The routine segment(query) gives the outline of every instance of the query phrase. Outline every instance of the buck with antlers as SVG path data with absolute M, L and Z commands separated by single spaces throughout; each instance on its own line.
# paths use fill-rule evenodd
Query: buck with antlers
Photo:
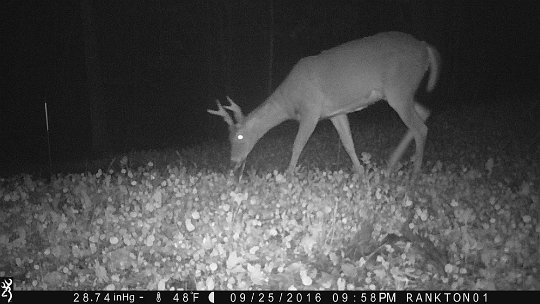
M 425 74 L 429 69 L 429 77 L 427 81 L 427 91 L 431 91 L 435 86 L 439 74 L 440 56 L 434 47 L 407 34 L 398 32 L 387 32 L 346 43 L 322 52 L 318 55 L 304 58 L 297 63 L 286 78 L 268 99 L 246 117 L 242 113 L 241 108 L 227 96 L 230 106 L 223 106 L 216 100 L 218 111 L 208 109 L 209 113 L 223 117 L 229 127 L 231 150 L 231 160 L 235 170 L 244 165 L 246 157 L 260 138 L 270 129 L 286 120 L 293 119 L 299 121 L 299 128 L 294 143 L 288 171 L 294 170 L 301 152 L 319 120 L 329 118 L 335 127 L 346 151 L 350 157 L 355 171 L 362 174 L 364 170 L 357 157 L 348 120 L 347 113 L 358 111 L 379 100 L 385 100 L 398 114 L 409 129 L 391 156 L 389 162 L 389 172 L 392 170 L 414 137 L 415 143 L 414 173 L 421 170 L 427 127 L 424 122 L 429 117 L 429 111 L 415 101 L 415 93 Z M 225 109 L 233 111 L 235 122 Z

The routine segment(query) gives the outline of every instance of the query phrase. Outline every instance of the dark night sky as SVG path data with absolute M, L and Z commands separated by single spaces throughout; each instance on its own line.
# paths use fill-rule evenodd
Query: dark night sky
M 113 149 L 117 151 L 151 147 L 184 146 L 210 138 L 223 137 L 223 122 L 211 117 L 205 112 L 215 99 L 230 95 L 249 112 L 267 96 L 268 37 L 270 20 L 268 1 L 226 0 L 178 1 L 154 0 L 150 1 L 91 1 L 96 29 L 98 54 L 108 123 Z M 383 31 L 394 30 L 407 32 L 436 46 L 442 54 L 443 72 L 438 91 L 446 107 L 461 103 L 502 101 L 504 96 L 530 99 L 538 97 L 539 50 L 538 43 L 539 16 L 535 1 L 340 1 L 276 1 L 274 5 L 274 87 L 282 80 L 297 60 L 341 43 Z M 80 1 L 1 1 L 2 57 L 0 163 L 42 162 L 46 157 L 46 137 L 43 102 L 47 100 L 49 108 L 52 150 L 57 160 L 89 156 L 90 149 L 90 115 L 86 89 L 86 71 Z

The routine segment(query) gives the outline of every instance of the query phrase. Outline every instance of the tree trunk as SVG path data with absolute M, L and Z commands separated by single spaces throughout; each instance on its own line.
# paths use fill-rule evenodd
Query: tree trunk
M 91 127 L 91 148 L 93 154 L 100 154 L 106 151 L 108 144 L 108 136 L 106 120 L 106 105 L 104 101 L 104 89 L 99 58 L 97 52 L 97 42 L 95 18 L 91 0 L 80 0 L 81 11 L 81 15 L 83 27 L 84 51 L 87 76 L 87 83 L 86 87 L 87 101 L 89 103 Z
M 268 68 L 267 89 L 267 94 L 269 97 L 272 93 L 273 79 L 273 73 L 274 51 L 274 9 L 273 0 L 269 0 L 269 13 L 268 36 L 268 41 L 269 45 L 268 46 L 269 50 L 268 61 Z
M 232 37 L 233 39 L 232 26 L 233 19 L 232 12 L 232 4 L 227 0 L 224 1 L 225 11 L 225 17 L 223 18 L 225 30 L 225 32 L 221 32 L 224 45 L 225 43 L 224 62 L 224 79 L 225 93 L 227 96 L 231 95 L 232 87 L 231 77 L 232 69 Z

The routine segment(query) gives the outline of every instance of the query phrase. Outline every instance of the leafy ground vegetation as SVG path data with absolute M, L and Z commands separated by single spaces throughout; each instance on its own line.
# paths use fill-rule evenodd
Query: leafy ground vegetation
M 270 132 L 250 154 L 245 174 L 239 183 L 227 170 L 229 146 L 225 143 L 210 143 L 184 150 L 154 151 L 124 154 L 88 164 L 65 164 L 64 171 L 47 180 L 26 173 L 0 179 L 0 276 L 13 276 L 18 289 L 361 289 L 368 290 L 391 289 L 540 289 L 540 214 L 538 129 L 531 128 L 526 115 L 514 122 L 507 120 L 510 110 L 478 107 L 441 112 L 431 118 L 423 173 L 413 180 L 409 175 L 410 165 L 406 160 L 397 173 L 388 176 L 384 171 L 384 160 L 404 132 L 404 127 L 394 114 L 360 114 L 352 122 L 357 149 L 366 169 L 364 177 L 349 174 L 350 162 L 330 124 L 322 123 L 310 140 L 302 156 L 300 167 L 294 175 L 282 175 L 289 158 L 294 134 L 288 125 Z

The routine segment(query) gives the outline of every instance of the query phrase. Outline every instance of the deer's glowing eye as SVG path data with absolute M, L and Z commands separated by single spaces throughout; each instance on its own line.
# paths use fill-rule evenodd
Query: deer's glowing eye
M 242 134 L 238 134 L 237 137 L 238 140 L 242 140 L 244 138 Z

